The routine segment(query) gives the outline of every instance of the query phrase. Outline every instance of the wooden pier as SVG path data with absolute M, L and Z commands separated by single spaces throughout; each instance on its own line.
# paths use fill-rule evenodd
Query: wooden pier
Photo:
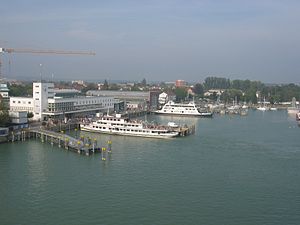
M 75 152 L 81 154 L 82 153 L 86 155 L 90 155 L 92 153 L 101 153 L 103 161 L 107 158 L 107 154 L 112 152 L 111 147 L 112 143 L 110 139 L 107 143 L 107 147 L 99 147 L 98 142 L 97 144 L 97 139 L 94 139 L 87 137 L 82 136 L 78 139 L 66 134 L 62 130 L 60 133 L 48 130 L 37 128 L 33 128 L 29 129 L 25 129 L 17 132 L 13 132 L 10 134 L 9 141 L 13 142 L 16 141 L 24 141 L 28 139 L 34 139 L 51 144 L 52 145 L 56 145 L 61 148 Z
M 179 136 L 187 136 L 195 133 L 195 125 L 188 126 L 186 125 L 187 126 L 176 127 L 178 128 L 174 128 L 171 130 L 178 132 L 179 134 Z

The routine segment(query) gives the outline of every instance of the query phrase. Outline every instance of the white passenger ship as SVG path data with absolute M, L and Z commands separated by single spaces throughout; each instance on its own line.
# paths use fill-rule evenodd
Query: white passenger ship
M 130 120 L 127 118 L 123 118 L 118 114 L 115 116 L 104 116 L 95 121 L 90 122 L 88 123 L 84 123 L 80 125 L 81 130 L 86 131 L 96 132 L 103 133 L 120 135 L 135 136 L 141 137 L 164 138 L 170 138 L 178 136 L 180 134 L 177 132 L 172 130 L 170 127 L 158 125 L 148 125 L 141 121 Z
M 194 116 L 211 117 L 213 114 L 210 112 L 200 112 L 197 108 L 194 102 L 184 103 L 176 103 L 172 101 L 168 101 L 162 108 L 162 109 L 155 111 L 155 113 L 162 114 L 176 115 L 187 116 Z

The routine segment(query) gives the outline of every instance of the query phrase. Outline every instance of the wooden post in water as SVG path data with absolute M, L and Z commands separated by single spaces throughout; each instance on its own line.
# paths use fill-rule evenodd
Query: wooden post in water
M 78 129 L 76 127 L 75 130 L 75 136 L 76 140 L 78 136 L 77 133 Z
M 111 149 L 112 143 L 111 139 L 110 141 L 109 139 L 107 143 L 108 143 L 108 153 L 111 153 L 112 151 L 112 147 Z
M 104 147 L 103 146 L 101 151 L 102 161 L 105 161 L 106 159 L 106 148 Z
M 85 146 L 86 147 L 85 149 L 85 153 L 88 157 L 89 155 L 89 144 L 86 143 Z
M 80 146 L 81 142 L 79 141 L 77 143 L 78 147 L 78 151 L 77 151 L 79 155 L 81 153 Z
M 14 132 L 12 130 L 12 142 L 14 142 Z
M 65 140 L 65 149 L 68 149 L 69 139 L 67 137 Z

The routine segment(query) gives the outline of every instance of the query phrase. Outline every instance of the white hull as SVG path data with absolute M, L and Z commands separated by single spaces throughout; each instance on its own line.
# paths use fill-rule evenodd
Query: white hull
M 146 133 L 136 132 L 118 131 L 113 130 L 109 131 L 106 131 L 98 129 L 91 128 L 87 126 L 81 125 L 81 130 L 84 131 L 99 133 L 116 135 L 131 136 L 137 137 L 154 138 L 167 139 L 172 138 L 178 136 L 178 132 L 167 133 L 163 134 L 153 133 Z
M 265 111 L 269 109 L 265 107 L 258 107 L 257 110 L 261 111 Z
M 118 113 L 118 116 L 105 116 L 95 121 L 80 125 L 81 130 L 85 131 L 101 133 L 117 135 L 133 136 L 140 137 L 163 138 L 171 138 L 179 135 L 179 132 L 174 131 L 168 127 L 159 125 L 147 125 L 142 121 L 130 120 L 127 118 L 122 118 Z
M 212 113 L 206 112 L 199 112 L 194 103 L 195 102 L 191 102 L 187 104 L 185 103 L 175 103 L 172 101 L 170 101 L 164 105 L 161 110 L 158 110 L 154 112 L 157 114 L 167 115 L 184 116 L 190 116 L 207 117 L 211 117 L 212 115 Z
M 201 116 L 201 114 L 193 114 L 189 113 L 189 114 L 180 113 L 172 112 L 174 113 L 168 112 L 161 112 L 157 111 L 154 113 L 159 114 L 171 115 L 180 116 Z

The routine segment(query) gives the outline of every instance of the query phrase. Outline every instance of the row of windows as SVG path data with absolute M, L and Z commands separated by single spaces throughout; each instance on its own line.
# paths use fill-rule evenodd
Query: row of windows
M 93 126 L 93 128 L 101 129 L 106 130 L 106 129 L 110 130 L 123 131 L 133 132 L 144 133 L 157 133 L 157 132 L 148 130 L 137 130 L 129 129 L 125 129 L 119 128 L 121 129 L 117 128 L 109 128 L 105 127 Z M 160 131 L 162 132 L 158 132 L 159 133 L 167 133 L 164 131 Z
M 124 124 L 126 125 L 122 124 L 113 124 L 113 126 L 120 126 L 133 127 L 139 127 L 139 125 L 131 124 Z M 97 123 L 101 124 L 105 124 L 105 125 L 108 123 L 104 122 L 100 122 L 102 123 L 98 122 Z
M 20 107 L 16 106 L 18 107 L 13 107 L 12 111 L 13 110 L 16 111 L 20 110 L 25 111 L 31 111 L 32 109 L 32 107 Z
M 26 104 L 26 101 L 22 101 L 22 104 Z M 17 101 L 18 104 L 21 104 L 21 101 Z M 31 101 L 28 101 L 27 104 L 31 104 Z M 16 101 L 13 101 L 13 103 L 16 103 Z
M 112 102 L 114 100 L 112 99 L 105 99 L 104 101 L 98 100 L 86 100 L 73 103 L 76 105 L 91 104 L 95 104 L 99 103 L 97 104 L 102 104 L 102 102 Z M 111 103 L 107 103 L 109 104 Z

